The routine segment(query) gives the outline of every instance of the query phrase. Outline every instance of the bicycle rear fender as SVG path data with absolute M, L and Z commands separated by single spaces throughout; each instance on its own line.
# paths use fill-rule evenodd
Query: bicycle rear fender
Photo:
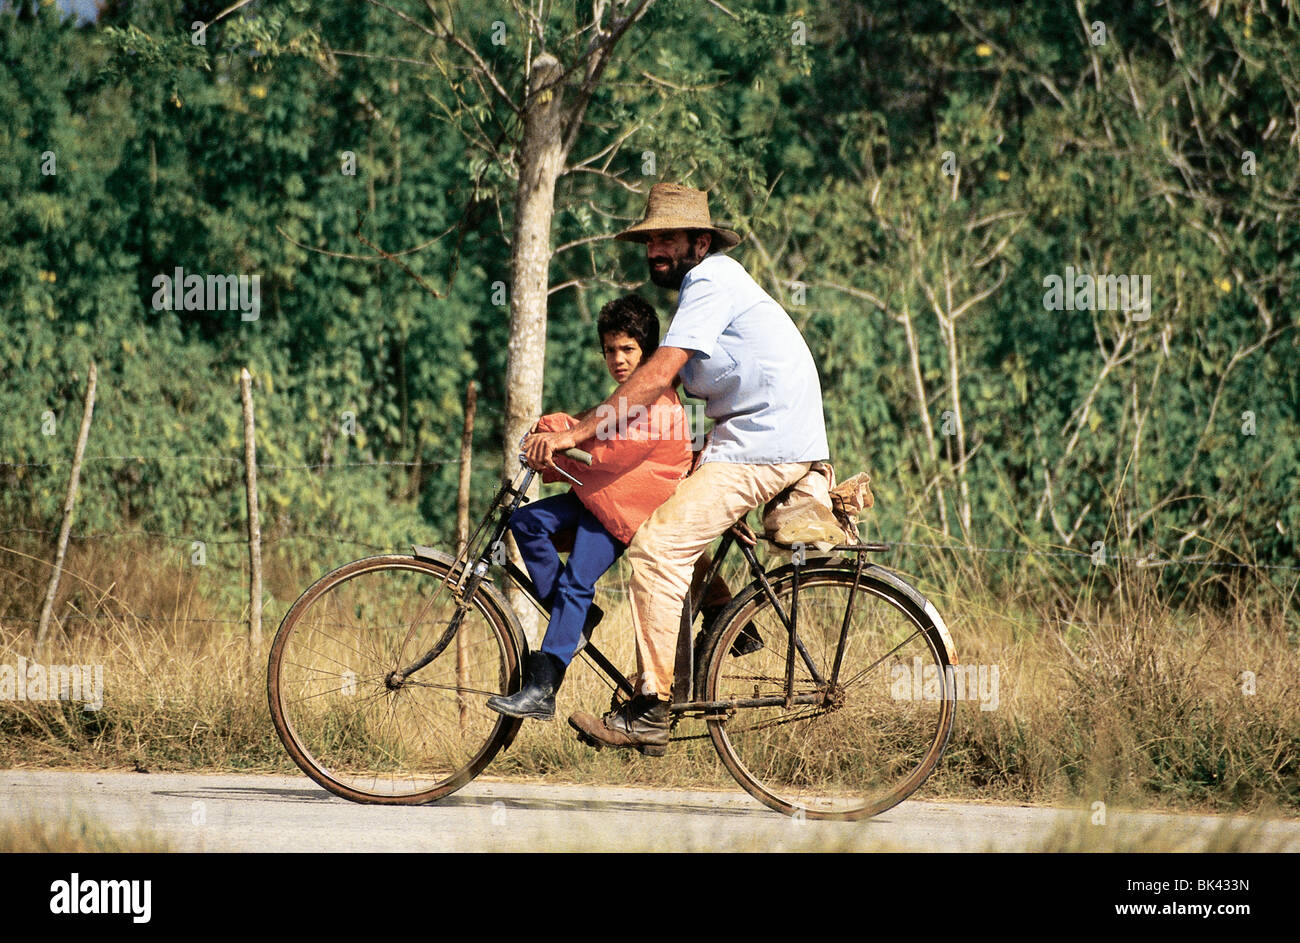
M 877 564 L 864 565 L 862 572 L 890 585 L 902 593 L 933 622 L 946 653 L 949 663 L 955 666 L 959 663 L 954 643 L 944 620 L 932 603 L 927 599 L 911 584 L 896 573 Z M 829 559 L 823 561 L 815 559 L 800 567 L 802 574 L 814 569 L 837 568 L 853 572 L 854 564 L 844 561 L 834 562 Z M 768 577 L 775 587 L 776 581 L 790 578 L 795 568 L 793 564 L 786 564 L 768 573 Z

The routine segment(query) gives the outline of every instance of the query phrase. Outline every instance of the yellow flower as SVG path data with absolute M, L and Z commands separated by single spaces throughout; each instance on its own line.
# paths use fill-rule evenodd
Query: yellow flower
M 38 276 L 39 280 L 53 283 L 57 281 L 57 276 L 55 272 L 44 270 L 38 270 Z
M 252 96 L 259 99 L 265 99 L 267 92 L 265 86 L 259 85 L 253 85 L 249 87 L 249 91 Z
M 996 174 L 997 179 L 1001 181 L 1009 181 L 1011 176 L 1008 172 L 1003 170 L 998 170 Z
M 981 42 L 976 48 L 976 54 L 981 57 L 987 57 L 991 55 L 993 51 L 990 45 Z
M 1231 291 L 1232 287 L 1231 281 L 1225 277 L 1218 282 L 1218 286 L 1222 292 L 1226 293 Z

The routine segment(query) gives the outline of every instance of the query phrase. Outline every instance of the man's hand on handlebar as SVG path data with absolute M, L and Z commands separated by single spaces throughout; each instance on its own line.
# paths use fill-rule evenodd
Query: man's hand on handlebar
M 524 441 L 523 445 L 526 462 L 533 470 L 541 471 L 553 466 L 553 454 L 577 446 L 577 441 L 569 431 L 547 433 L 530 433 Z

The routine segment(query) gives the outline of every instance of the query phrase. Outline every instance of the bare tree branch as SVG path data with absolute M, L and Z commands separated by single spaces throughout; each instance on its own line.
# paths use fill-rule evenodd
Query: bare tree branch
M 598 168 L 574 166 L 563 172 L 562 175 L 570 173 L 585 173 L 597 175 L 605 178 L 617 184 L 632 193 L 640 195 L 642 192 L 639 188 L 622 180 L 619 176 L 606 170 Z
M 613 235 L 605 233 L 600 233 L 571 241 L 560 245 L 554 250 L 553 255 L 558 255 L 563 252 L 581 245 L 599 241 L 611 240 Z
M 386 9 L 430 36 L 455 45 L 467 54 L 477 67 L 476 73 L 486 78 L 506 106 L 518 115 L 522 110 L 498 80 L 494 72 L 482 58 L 477 51 L 452 30 L 450 24 L 444 26 L 435 8 L 432 0 L 425 0 L 426 6 L 442 33 L 433 30 L 404 13 L 393 8 L 381 0 L 365 0 L 373 5 Z
M 724 86 L 728 82 L 722 81 L 705 85 L 684 85 L 660 78 L 645 70 L 639 70 L 639 73 L 653 84 L 665 87 L 678 92 L 688 92 L 707 91 Z
M 582 168 L 607 155 L 612 156 L 620 148 L 624 141 L 642 127 L 639 121 L 610 144 L 588 157 L 570 166 L 564 171 L 567 173 L 575 169 Z M 608 168 L 608 160 L 604 166 Z
M 882 311 L 887 310 L 886 303 L 872 292 L 828 281 L 821 281 L 814 284 L 818 287 L 827 287 L 870 302 Z
M 238 1 L 219 13 L 214 19 L 205 26 L 210 26 L 221 20 L 231 13 L 248 4 L 252 0 L 238 0 Z
M 730 10 L 717 0 L 707 0 L 710 4 L 721 11 L 734 20 L 739 20 L 739 16 Z
M 630 291 L 642 287 L 645 282 L 626 282 L 599 275 L 594 275 L 584 278 L 573 278 L 548 288 L 548 296 L 569 287 L 575 287 L 582 288 L 590 282 L 594 282 L 610 286 L 622 291 Z
M 970 297 L 956 308 L 951 311 L 948 317 L 954 321 L 966 312 L 969 308 L 990 296 L 1003 284 L 1007 275 L 1008 269 L 1004 262 L 997 280 L 994 284 Z
M 366 262 L 373 262 L 382 259 L 387 259 L 391 260 L 397 257 L 412 254 L 423 250 L 434 244 L 458 228 L 458 223 L 422 244 L 411 248 L 394 252 L 367 256 L 338 252 L 308 245 L 294 239 L 284 232 L 283 228 L 277 225 L 276 230 L 285 240 L 298 247 L 311 252 L 329 257 Z
M 352 51 L 338 50 L 331 50 L 332 55 L 344 56 L 420 66 L 426 68 L 431 68 L 431 62 L 408 58 Z
M 637 7 L 622 20 L 615 21 L 614 29 L 597 43 L 594 35 L 591 49 L 583 59 L 594 53 L 594 57 L 588 68 L 588 73 L 577 93 L 577 97 L 568 117 L 563 143 L 563 150 L 566 154 L 571 151 L 581 127 L 583 117 L 591 96 L 612 55 L 612 51 L 630 27 L 642 18 L 655 0 L 637 0 Z

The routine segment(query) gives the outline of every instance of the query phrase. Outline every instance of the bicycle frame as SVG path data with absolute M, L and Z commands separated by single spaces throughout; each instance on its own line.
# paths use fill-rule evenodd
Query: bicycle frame
M 390 675 L 389 685 L 398 684 L 439 656 L 451 642 L 475 592 L 486 578 L 493 561 L 493 548 L 499 547 L 508 527 L 509 519 L 520 506 L 528 501 L 526 494 L 536 472 L 525 466 L 522 476 L 515 481 L 504 480 L 484 517 L 480 520 L 462 553 L 466 553 L 474 546 L 485 526 L 497 514 L 497 519 L 482 551 L 470 561 L 457 559 L 462 568 L 459 577 L 453 588 L 457 596 L 457 612 L 440 639 L 431 649 L 410 665 Z M 498 563 L 509 578 L 543 614 L 550 614 L 538 597 L 537 590 L 531 578 L 507 557 Z M 635 695 L 633 685 L 595 645 L 589 641 L 583 649 L 607 676 L 629 697 Z M 528 640 L 523 640 L 526 649 Z M 416 547 L 417 556 L 421 548 Z
M 847 603 L 829 680 L 821 675 L 798 634 L 800 572 L 805 560 L 797 548 L 791 566 L 791 597 L 788 611 L 781 605 L 768 574 L 751 545 L 738 538 L 734 527 L 725 533 L 701 587 L 706 586 L 720 575 L 722 566 L 733 547 L 738 547 L 753 579 L 770 602 L 789 638 L 785 671 L 784 694 L 719 701 L 691 700 L 691 685 L 694 674 L 690 641 L 696 610 L 695 600 L 688 597 L 678 641 L 678 670 L 669 712 L 676 714 L 694 713 L 711 716 L 737 709 L 773 706 L 791 707 L 801 704 L 824 704 L 837 683 L 854 600 L 864 566 L 864 553 L 888 549 L 884 544 L 839 545 L 831 549 L 856 553 L 855 581 Z M 511 515 L 528 500 L 526 492 L 536 473 L 527 466 L 517 481 L 504 480 L 486 515 L 478 523 L 463 552 L 469 552 L 493 516 L 497 518 L 482 552 L 464 561 L 454 589 L 458 598 L 458 611 L 434 647 L 404 669 L 390 676 L 389 684 L 398 684 L 439 656 L 451 642 L 475 592 L 485 579 L 493 562 L 501 568 L 509 579 L 543 614 L 548 614 L 530 577 L 513 560 L 493 561 L 493 552 L 505 535 Z M 635 694 L 633 685 L 590 639 L 582 649 L 600 671 L 629 698 Z M 796 695 L 794 687 L 796 651 L 816 686 L 816 691 Z
M 736 708 L 775 706 L 793 707 L 798 704 L 824 704 L 827 693 L 835 688 L 843 657 L 849 621 L 865 563 L 865 553 L 887 549 L 885 544 L 836 545 L 834 551 L 855 552 L 856 560 L 854 584 L 845 609 L 830 679 L 822 676 L 798 635 L 798 606 L 800 571 L 804 563 L 803 555 L 797 547 L 791 565 L 791 597 L 789 611 L 784 609 L 773 588 L 769 572 L 760 562 L 751 544 L 738 538 L 734 527 L 726 532 L 705 578 L 700 585 L 708 586 L 721 571 L 722 564 L 733 546 L 738 547 L 756 584 L 760 587 L 787 632 L 791 644 L 787 646 L 784 695 L 716 701 L 685 700 L 675 697 L 670 709 L 674 712 L 702 712 L 709 715 Z M 794 656 L 797 651 L 818 689 L 815 693 L 794 694 Z M 689 638 L 688 626 L 693 623 L 694 600 L 688 600 L 690 605 L 683 629 L 683 637 Z M 679 637 L 679 653 L 684 638 Z
M 855 543 L 833 549 L 853 557 L 809 559 L 797 543 L 792 561 L 761 551 L 743 521 L 722 534 L 706 578 L 718 580 L 737 544 L 749 579 L 730 604 L 692 640 L 704 586 L 685 601 L 678 638 L 671 720 L 688 716 L 708 727 L 705 733 L 677 732 L 670 739 L 710 739 L 725 767 L 750 794 L 777 812 L 849 820 L 875 814 L 902 801 L 923 782 L 943 754 L 953 723 L 952 671 L 957 659 L 943 621 L 930 603 L 902 578 L 862 557 L 889 545 Z M 329 791 L 354 801 L 393 804 L 433 801 L 461 788 L 514 741 L 523 720 L 499 716 L 477 698 L 511 693 L 527 670 L 528 642 L 500 589 L 512 582 L 540 611 L 546 611 L 528 574 L 505 556 L 502 540 L 536 473 L 528 470 L 503 484 L 456 556 L 416 545 L 413 557 L 390 553 L 353 561 L 322 577 L 300 595 L 283 619 L 269 655 L 267 692 L 275 730 L 297 766 Z M 940 706 L 899 703 L 891 688 L 859 681 L 920 636 L 920 655 L 942 672 Z M 630 698 L 634 687 L 593 643 L 585 642 L 588 664 Z M 902 726 L 877 759 L 875 740 L 860 729 L 877 714 L 895 717 Z M 804 779 L 801 771 L 815 767 L 825 775 Z M 870 715 L 840 708 L 863 704 Z

